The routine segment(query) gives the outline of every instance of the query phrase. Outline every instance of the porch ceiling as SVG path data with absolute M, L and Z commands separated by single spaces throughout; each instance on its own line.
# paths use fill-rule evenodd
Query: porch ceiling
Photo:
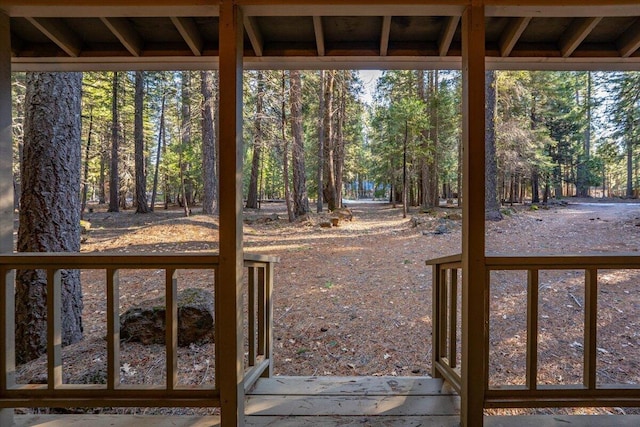
M 421 2 L 414 0 L 380 1 L 346 0 L 296 0 L 292 1 L 238 0 L 244 10 L 245 68 L 459 68 L 461 60 L 461 14 L 467 1 Z M 218 1 L 194 0 L 130 0 L 0 0 L 0 9 L 10 16 L 13 70 L 94 70 L 117 69 L 204 69 L 217 67 L 219 44 Z M 640 3 L 628 1 L 522 1 L 494 0 L 485 2 L 487 66 L 491 68 L 563 69 L 640 69 Z

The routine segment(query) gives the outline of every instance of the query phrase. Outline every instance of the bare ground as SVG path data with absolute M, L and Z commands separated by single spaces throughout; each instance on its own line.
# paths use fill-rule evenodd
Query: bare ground
M 276 265 L 274 301 L 275 374 L 280 375 L 426 375 L 430 373 L 431 345 L 431 273 L 424 260 L 461 252 L 460 212 L 455 208 L 438 209 L 429 214 L 413 212 L 403 220 L 400 208 L 372 202 L 349 204 L 355 219 L 341 222 L 339 227 L 323 228 L 318 225 L 322 217 L 314 214 L 304 221 L 288 224 L 282 203 L 265 204 L 262 210 L 245 212 L 245 249 L 249 252 L 276 255 L 282 260 Z M 637 253 L 640 249 L 640 204 L 599 203 L 588 200 L 536 210 L 526 206 L 513 208 L 503 221 L 488 223 L 487 252 L 518 254 L 615 253 L 624 252 Z M 139 215 L 129 212 L 114 214 L 97 210 L 85 218 L 93 224 L 83 243 L 82 252 L 155 253 L 216 251 L 218 238 L 217 218 L 200 215 L 184 218 L 179 210 Z M 575 383 L 581 381 L 584 272 L 542 272 L 540 280 L 540 383 Z M 601 273 L 598 374 L 599 381 L 640 383 L 640 360 L 637 355 L 640 344 L 640 281 L 637 272 L 615 271 Z M 523 306 L 526 296 L 526 282 L 522 273 L 497 272 L 491 291 L 491 383 L 523 383 L 526 340 Z M 85 340 L 64 350 L 66 379 L 71 382 L 98 382 L 104 371 L 106 353 L 104 281 L 98 272 L 83 272 Z M 164 347 L 122 342 L 122 382 L 164 381 Z M 180 380 L 185 384 L 213 382 L 213 344 L 179 349 Z M 147 271 L 133 270 L 121 273 L 121 312 L 142 299 L 162 292 L 163 278 Z M 29 382 L 47 375 L 43 358 L 20 368 L 19 381 Z M 182 272 L 180 286 L 212 286 L 211 280 L 192 272 Z

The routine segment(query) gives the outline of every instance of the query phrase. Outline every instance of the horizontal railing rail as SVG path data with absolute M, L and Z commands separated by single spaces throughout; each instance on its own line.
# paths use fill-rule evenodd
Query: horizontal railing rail
M 18 253 L 0 255 L 0 378 L 0 407 L 220 407 L 219 381 L 216 377 L 212 385 L 178 385 L 178 335 L 178 279 L 175 273 L 179 270 L 209 270 L 213 272 L 214 296 L 219 285 L 216 281 L 219 257 L 212 254 L 131 255 L 82 253 Z M 165 384 L 121 384 L 119 274 L 119 270 L 164 270 L 166 379 Z M 107 348 L 106 384 L 65 384 L 62 377 L 61 314 L 61 270 L 101 270 L 105 272 Z M 16 384 L 15 333 L 15 294 L 14 273 L 18 270 L 45 270 L 47 274 L 47 369 L 47 384 Z M 271 338 L 272 316 L 271 297 L 275 257 L 247 254 L 244 262 L 249 282 L 247 286 L 251 301 L 247 315 L 257 324 L 257 329 L 249 327 L 249 342 L 256 340 L 260 345 L 253 348 L 254 357 L 249 357 L 245 380 L 251 382 L 261 375 L 271 375 Z M 223 326 L 237 319 L 224 319 L 215 309 L 215 323 Z
M 635 254 L 570 254 L 553 256 L 546 255 L 530 256 L 493 255 L 485 257 L 486 276 L 485 285 L 485 301 L 477 303 L 486 306 L 485 319 L 490 324 L 491 311 L 492 272 L 507 271 L 521 271 L 526 273 L 526 346 L 524 384 L 488 384 L 491 361 L 489 336 L 485 337 L 485 401 L 485 408 L 581 407 L 640 407 L 640 384 L 614 383 L 597 383 L 597 363 L 599 355 L 598 338 L 599 292 L 598 272 L 626 270 L 640 272 L 640 256 Z M 582 381 L 577 384 L 538 384 L 539 364 L 538 346 L 539 342 L 540 271 L 580 271 L 584 273 L 584 303 L 580 304 L 584 321 L 583 330 Z M 457 302 L 456 294 L 462 269 L 462 256 L 456 255 L 428 261 L 427 264 L 433 266 L 433 370 L 435 376 L 443 377 L 459 390 L 463 375 L 455 361 L 456 342 L 461 332 L 456 329 L 463 305 L 456 309 Z M 484 333 L 489 330 L 483 325 L 476 333 Z M 639 355 L 634 364 L 640 363 Z

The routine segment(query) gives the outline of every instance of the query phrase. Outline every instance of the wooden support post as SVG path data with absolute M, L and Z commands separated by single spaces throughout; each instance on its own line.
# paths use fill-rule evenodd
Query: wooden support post
M 12 135 L 11 69 L 11 53 L 10 24 L 9 17 L 5 14 L 0 12 L 0 253 L 13 253 L 13 222 L 14 200 L 12 158 L 13 160 Z M 2 324 L 0 351 L 0 365 L 2 380 L 0 384 L 4 387 L 13 381 L 12 375 L 15 370 L 13 331 L 15 330 L 12 298 L 0 298 L 4 306 L 0 306 L 0 315 L 4 317 Z M 0 426 L 14 426 L 13 409 L 0 409 Z M 10 286 L 5 286 L 2 292 L 5 297 L 13 294 L 14 272 L 6 273 L 6 282 Z M 2 396 L 2 390 L 0 390 L 0 399 Z
M 463 202 L 462 263 L 463 267 L 462 300 L 462 359 L 461 420 L 462 426 L 481 426 L 483 422 L 484 393 L 488 382 L 486 354 L 488 332 L 487 305 L 487 296 L 485 290 L 486 271 L 485 262 L 485 127 L 484 119 L 485 115 L 485 48 L 484 7 L 480 0 L 473 0 L 463 13 L 462 30 L 463 127 Z
M 244 426 L 244 414 L 243 319 L 242 287 L 243 265 L 242 208 L 242 110 L 243 32 L 241 12 L 235 1 L 223 0 L 220 4 L 219 46 L 219 72 L 220 92 L 219 96 L 220 146 L 220 211 L 219 218 L 220 224 L 219 243 L 220 263 L 215 302 L 216 308 L 216 380 L 220 391 L 222 427 Z

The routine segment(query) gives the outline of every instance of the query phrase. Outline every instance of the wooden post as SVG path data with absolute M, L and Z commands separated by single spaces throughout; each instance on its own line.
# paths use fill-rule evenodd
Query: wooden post
M 235 1 L 229 0 L 221 0 L 220 6 L 219 49 L 219 72 L 220 92 L 219 96 L 220 146 L 220 220 L 219 246 L 220 260 L 218 280 L 216 287 L 216 380 L 220 391 L 222 427 L 244 426 L 243 343 L 242 335 L 243 316 L 242 293 L 243 257 L 242 218 L 242 112 L 243 32 L 241 12 Z
M 10 23 L 8 14 L 0 13 L 0 254 L 13 252 L 13 222 L 14 200 L 12 158 L 13 160 L 12 135 L 11 69 L 11 56 Z M 0 367 L 3 381 L 0 381 L 3 387 L 7 386 L 7 382 L 11 382 L 12 378 L 8 377 L 9 373 L 16 371 L 10 367 L 15 363 L 13 355 L 13 346 L 14 315 L 7 298 L 0 298 L 7 306 L 0 307 L 0 315 L 4 317 L 3 328 L 1 332 Z M 0 409 L 0 426 L 14 426 L 13 409 Z M 9 273 L 6 278 L 8 285 L 2 291 L 5 296 L 13 292 L 13 273 Z
M 462 361 L 461 420 L 462 426 L 481 426 L 483 422 L 484 391 L 488 381 L 487 375 L 486 346 L 488 332 L 486 309 L 487 304 L 485 289 L 486 272 L 485 265 L 485 125 L 484 121 L 485 113 L 485 46 L 484 7 L 481 0 L 473 0 L 463 13 L 462 28 L 463 127 L 463 201 L 462 262 L 463 268 L 462 315 Z

